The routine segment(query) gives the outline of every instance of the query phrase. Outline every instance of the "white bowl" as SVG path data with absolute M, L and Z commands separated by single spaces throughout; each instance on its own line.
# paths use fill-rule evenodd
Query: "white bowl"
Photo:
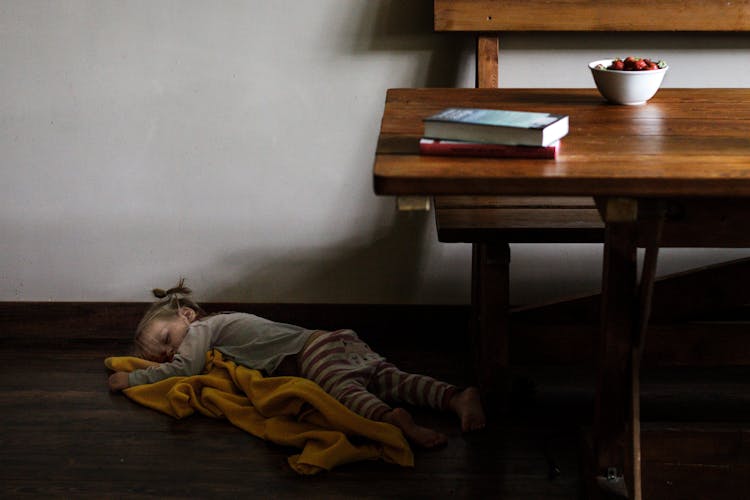
M 597 66 L 602 65 L 606 68 L 612 63 L 614 59 L 604 59 L 591 62 L 589 66 L 597 88 L 604 98 L 613 103 L 629 105 L 637 105 L 646 103 L 658 90 L 668 67 L 652 70 L 633 71 L 597 69 Z

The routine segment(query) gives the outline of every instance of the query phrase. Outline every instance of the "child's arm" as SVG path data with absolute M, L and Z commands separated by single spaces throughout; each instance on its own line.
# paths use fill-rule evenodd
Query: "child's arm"
M 157 382 L 175 376 L 190 376 L 199 374 L 204 369 L 206 353 L 212 346 L 210 331 L 203 325 L 193 325 L 190 329 L 175 355 L 171 361 L 155 365 L 147 368 L 135 370 L 128 373 L 127 387 Z
M 111 391 L 119 391 L 125 389 L 129 387 L 128 376 L 128 372 L 119 371 L 114 373 L 109 377 L 108 381 L 109 387 Z
M 205 350 L 203 353 L 194 357 L 183 356 L 179 354 L 175 355 L 173 361 L 158 364 L 147 368 L 135 370 L 128 373 L 128 386 L 133 386 L 145 384 L 155 383 L 165 379 L 177 376 L 190 376 L 199 374 L 202 370 L 205 363 Z

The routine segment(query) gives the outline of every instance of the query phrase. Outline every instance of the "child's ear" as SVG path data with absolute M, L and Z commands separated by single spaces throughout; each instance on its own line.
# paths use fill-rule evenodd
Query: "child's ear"
M 179 312 L 180 316 L 181 316 L 186 319 L 189 323 L 191 323 L 195 320 L 196 316 L 196 312 L 191 308 L 184 306 L 180 308 Z

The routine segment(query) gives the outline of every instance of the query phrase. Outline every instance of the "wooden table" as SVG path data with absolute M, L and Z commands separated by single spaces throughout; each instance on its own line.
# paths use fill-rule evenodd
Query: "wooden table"
M 641 498 L 639 391 L 640 362 L 659 247 L 750 247 L 750 232 L 745 230 L 750 212 L 750 89 L 661 89 L 651 101 L 641 106 L 609 105 L 592 89 L 396 89 L 388 91 L 374 166 L 374 190 L 381 195 L 524 195 L 593 196 L 605 224 L 602 294 L 602 317 L 593 435 L 593 482 L 605 490 L 627 490 L 630 498 Z M 417 143 L 422 134 L 422 118 L 450 106 L 542 111 L 570 115 L 570 133 L 564 138 L 558 160 L 490 159 L 419 156 Z M 641 280 L 637 278 L 636 249 L 646 247 Z

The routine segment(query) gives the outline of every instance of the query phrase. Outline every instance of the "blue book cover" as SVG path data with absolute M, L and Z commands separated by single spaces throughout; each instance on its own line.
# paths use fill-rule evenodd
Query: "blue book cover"
M 568 116 L 550 113 L 470 108 L 448 108 L 424 120 L 425 131 L 424 136 L 429 138 L 451 140 L 458 140 L 515 145 L 548 146 L 568 134 Z

